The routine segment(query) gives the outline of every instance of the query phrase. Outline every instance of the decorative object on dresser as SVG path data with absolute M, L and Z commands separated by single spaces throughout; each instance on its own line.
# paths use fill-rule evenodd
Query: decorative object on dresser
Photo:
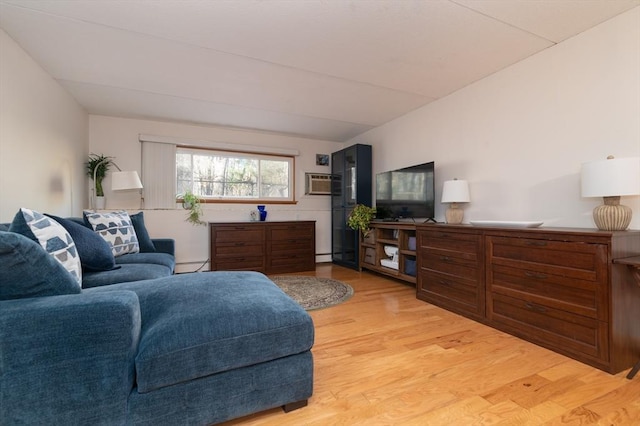
M 618 264 L 616 259 L 640 255 L 640 231 L 601 231 L 573 228 L 537 228 L 517 229 L 438 224 L 434 225 L 417 225 L 418 249 L 418 268 L 417 297 L 421 299 L 486 324 L 613 374 L 632 366 L 640 353 L 640 291 L 626 265 Z
M 360 258 L 359 247 L 360 233 L 350 228 L 347 224 L 347 220 L 351 211 L 357 204 L 372 205 L 372 149 L 370 145 L 356 144 L 332 154 L 331 163 L 332 170 L 331 213 L 332 263 L 358 270 Z
M 443 189 L 441 203 L 451 203 L 445 214 L 447 224 L 458 224 L 462 223 L 464 213 L 458 204 L 470 202 L 469 188 L 467 180 L 459 180 L 455 177 L 454 180 L 445 181 L 443 185 Z
M 315 221 L 279 221 L 261 222 L 241 222 L 209 223 L 210 231 L 211 270 L 250 270 L 270 274 L 275 274 L 315 270 Z
M 264 205 L 258 205 L 257 207 L 260 221 L 266 221 L 267 216 L 268 212 L 266 210 L 266 206 Z
M 598 230 L 619 231 L 627 229 L 632 219 L 632 209 L 620 204 L 620 196 L 640 195 L 640 157 L 635 157 L 616 159 L 612 156 L 608 156 L 606 160 L 600 160 L 584 163 L 581 172 L 581 188 L 583 197 L 603 197 L 604 204 L 593 209 L 593 218 Z

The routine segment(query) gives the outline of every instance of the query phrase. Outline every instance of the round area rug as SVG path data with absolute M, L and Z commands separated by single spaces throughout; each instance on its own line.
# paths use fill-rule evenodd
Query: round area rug
M 339 304 L 349 299 L 354 293 L 353 288 L 347 284 L 333 279 L 314 277 L 285 275 L 287 276 L 274 276 L 268 277 L 276 284 L 288 295 L 304 308 L 306 311 L 321 309 Z

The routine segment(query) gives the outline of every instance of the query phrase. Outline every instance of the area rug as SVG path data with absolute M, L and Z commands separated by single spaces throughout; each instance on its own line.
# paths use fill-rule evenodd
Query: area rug
M 354 293 L 353 288 L 347 284 L 334 279 L 315 277 L 286 275 L 284 276 L 270 276 L 269 278 L 275 283 L 288 295 L 306 310 L 315 310 L 337 305 L 349 299 Z

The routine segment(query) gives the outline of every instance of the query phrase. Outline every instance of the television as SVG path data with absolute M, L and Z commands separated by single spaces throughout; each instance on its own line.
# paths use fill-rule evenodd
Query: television
M 434 162 L 430 162 L 376 174 L 376 219 L 388 220 L 411 219 L 415 220 L 434 221 L 435 211 L 435 199 Z

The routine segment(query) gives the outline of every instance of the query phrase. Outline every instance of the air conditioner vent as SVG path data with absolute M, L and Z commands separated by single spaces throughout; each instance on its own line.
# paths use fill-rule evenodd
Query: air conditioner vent
M 305 173 L 305 194 L 310 195 L 331 195 L 331 174 Z

